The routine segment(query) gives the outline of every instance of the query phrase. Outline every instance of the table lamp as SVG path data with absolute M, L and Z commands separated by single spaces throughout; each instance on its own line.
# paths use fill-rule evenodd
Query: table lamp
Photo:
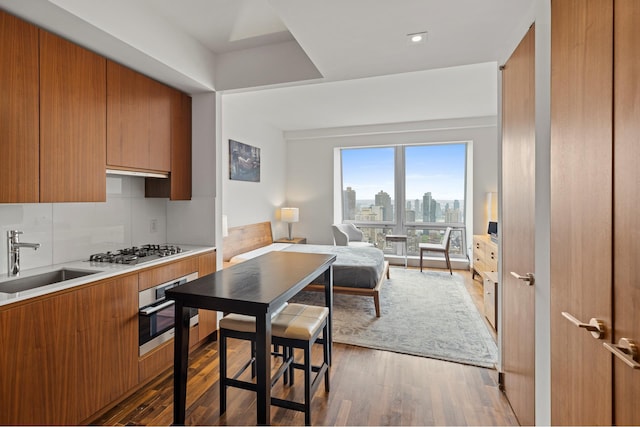
M 282 207 L 281 210 L 281 221 L 288 223 L 288 240 L 292 240 L 292 223 L 299 221 L 299 209 L 291 207 Z

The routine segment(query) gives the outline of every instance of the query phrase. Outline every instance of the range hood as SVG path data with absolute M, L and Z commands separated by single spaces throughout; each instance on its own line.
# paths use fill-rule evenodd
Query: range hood
M 148 172 L 134 171 L 127 170 L 111 169 L 106 169 L 106 175 L 121 175 L 139 177 L 163 178 L 169 178 L 169 174 L 167 173 Z

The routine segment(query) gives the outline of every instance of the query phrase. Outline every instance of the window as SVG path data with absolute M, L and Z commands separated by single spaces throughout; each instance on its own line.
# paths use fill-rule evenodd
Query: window
M 419 145 L 341 149 L 342 195 L 342 222 L 354 222 L 364 233 L 368 240 L 387 252 L 394 251 L 395 246 L 386 246 L 384 235 L 389 234 L 406 234 L 408 238 L 408 255 L 418 255 L 418 244 L 422 242 L 438 242 L 447 226 L 453 227 L 450 254 L 466 256 L 464 236 L 466 217 L 465 207 L 466 177 L 466 143 Z

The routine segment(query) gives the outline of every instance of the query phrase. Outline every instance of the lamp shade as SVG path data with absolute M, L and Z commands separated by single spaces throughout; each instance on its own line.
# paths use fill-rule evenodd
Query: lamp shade
M 299 209 L 297 208 L 288 207 L 284 207 L 282 208 L 281 209 L 281 221 L 291 223 L 300 221 L 299 220 Z

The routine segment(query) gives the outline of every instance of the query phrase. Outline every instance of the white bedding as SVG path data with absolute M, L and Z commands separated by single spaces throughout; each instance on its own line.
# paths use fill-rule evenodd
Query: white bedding
M 292 245 L 291 243 L 272 243 L 272 244 L 247 252 L 232 257 L 229 261 L 232 264 L 243 262 L 261 255 L 274 251 L 280 251 Z

